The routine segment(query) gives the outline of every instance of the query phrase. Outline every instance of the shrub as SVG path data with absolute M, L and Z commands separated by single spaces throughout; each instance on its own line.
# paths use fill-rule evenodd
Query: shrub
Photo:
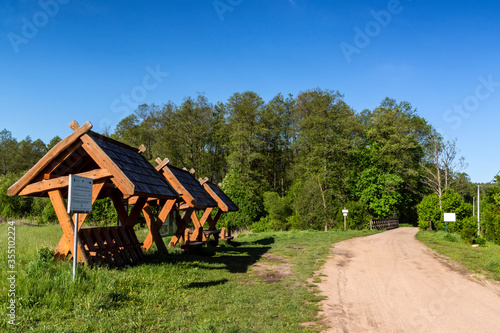
M 461 221 L 461 227 L 460 234 L 463 240 L 464 240 L 470 243 L 473 241 L 477 234 L 477 222 L 475 222 L 473 217 L 469 217 L 464 219 Z
M 454 234 L 449 233 L 445 233 L 444 237 L 443 238 L 444 240 L 452 242 L 458 242 L 459 240 L 459 236 L 458 236 Z

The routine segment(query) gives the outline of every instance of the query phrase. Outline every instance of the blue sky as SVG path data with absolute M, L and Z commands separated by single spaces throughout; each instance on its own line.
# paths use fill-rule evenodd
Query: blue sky
M 386 96 L 400 101 L 407 101 L 448 139 L 457 138 L 458 146 L 469 165 L 466 171 L 474 182 L 488 182 L 500 171 L 499 132 L 500 90 L 500 1 L 439 1 L 395 0 L 387 1 L 223 0 L 126 1 L 28 0 L 4 0 L 0 5 L 0 99 L 1 111 L 0 130 L 6 128 L 19 140 L 27 136 L 47 142 L 56 135 L 64 137 L 71 133 L 68 125 L 73 119 L 81 123 L 90 120 L 98 133 L 106 126 L 112 127 L 142 103 L 161 104 L 170 100 L 180 105 L 184 97 L 203 92 L 211 102 L 225 101 L 235 92 L 254 91 L 267 101 L 279 93 L 296 95 L 301 91 L 317 88 L 337 90 L 345 95 L 345 101 L 357 111 L 376 108 Z

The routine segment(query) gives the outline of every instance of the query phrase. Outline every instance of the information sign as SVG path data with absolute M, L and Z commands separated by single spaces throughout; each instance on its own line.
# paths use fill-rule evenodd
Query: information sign
M 93 179 L 72 175 L 69 176 L 69 177 L 68 202 L 68 213 L 87 213 L 91 212 L 92 208 L 92 195 Z

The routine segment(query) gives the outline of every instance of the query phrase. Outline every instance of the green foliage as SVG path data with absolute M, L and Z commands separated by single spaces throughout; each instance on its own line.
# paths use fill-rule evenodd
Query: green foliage
M 469 203 L 465 203 L 461 196 L 452 189 L 448 189 L 442 196 L 442 211 L 439 207 L 439 200 L 437 194 L 431 194 L 423 198 L 421 202 L 417 205 L 417 209 L 419 218 L 419 228 L 422 230 L 428 230 L 429 221 L 432 221 L 433 229 L 443 231 L 447 228 L 444 221 L 444 213 L 455 213 L 456 215 L 455 231 L 460 232 L 465 228 L 470 228 L 469 224 L 471 223 L 472 207 Z M 453 227 L 452 223 L 448 223 L 448 231 L 451 231 Z M 464 231 L 464 235 L 468 236 L 468 231 Z
M 470 243 L 472 243 L 476 237 L 477 235 L 477 220 L 473 217 L 468 217 L 461 220 L 460 233 L 461 238 L 466 241 Z
M 290 225 L 291 229 L 300 230 L 305 230 L 309 229 L 316 230 L 320 230 L 324 229 L 325 222 L 328 222 L 328 216 L 332 216 L 325 213 L 317 178 L 314 176 L 304 180 L 297 179 L 294 183 L 290 191 L 290 197 L 292 200 L 292 205 L 293 215 L 289 217 L 288 221 Z
M 458 236 L 454 234 L 450 233 L 445 233 L 443 237 L 444 240 L 451 242 L 458 242 L 459 240 Z
M 482 209 L 481 221 L 481 225 L 484 230 L 485 236 L 488 240 L 495 242 L 496 244 L 500 244 L 500 187 L 499 183 L 500 179 L 497 175 L 496 180 L 496 185 L 488 190 L 486 197 L 482 200 L 481 205 Z
M 290 226 L 287 218 L 291 215 L 292 211 L 290 207 L 286 197 L 280 197 L 278 193 L 274 192 L 265 192 L 263 196 L 264 202 L 263 201 L 264 209 L 268 215 L 261 218 L 259 222 L 252 224 L 252 231 L 257 232 L 267 231 L 271 231 L 288 230 Z
M 96 200 L 92 207 L 92 211 L 86 218 L 87 224 L 93 224 L 99 226 L 105 226 L 116 225 L 118 220 L 118 216 L 111 199 L 109 197 L 104 199 Z
M 238 229 L 249 228 L 253 222 L 259 220 L 263 210 L 261 198 L 256 191 L 256 184 L 251 182 L 241 174 L 233 170 L 228 173 L 221 184 L 221 188 L 232 200 L 239 208 L 238 213 L 229 215 L 225 214 L 222 217 L 222 225 Z

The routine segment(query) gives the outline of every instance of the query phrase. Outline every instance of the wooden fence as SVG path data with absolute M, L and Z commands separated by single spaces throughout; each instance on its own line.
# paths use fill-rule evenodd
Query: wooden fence
M 386 230 L 394 229 L 399 227 L 399 220 L 398 218 L 395 218 L 391 219 L 374 219 L 370 221 L 370 229 L 388 229 Z

